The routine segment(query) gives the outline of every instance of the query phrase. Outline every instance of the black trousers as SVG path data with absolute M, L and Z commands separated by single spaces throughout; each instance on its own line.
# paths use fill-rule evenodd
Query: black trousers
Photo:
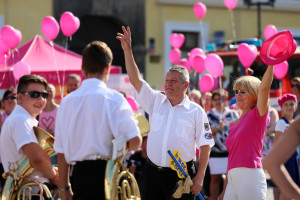
M 143 189 L 141 192 L 142 200 L 167 200 L 176 199 L 171 195 L 176 191 L 177 185 L 176 185 L 179 180 L 178 176 L 176 171 L 175 171 L 170 168 L 160 168 L 156 166 L 148 159 L 146 165 L 145 163 L 144 169 Z M 196 174 L 196 166 L 194 160 L 187 163 L 188 173 L 192 179 Z M 179 200 L 195 200 L 195 195 L 191 194 L 184 194 Z
M 76 200 L 90 200 L 105 199 L 105 192 L 104 187 L 105 173 L 106 165 L 107 161 L 103 160 L 92 160 L 88 161 L 76 162 L 75 166 L 74 167 L 72 178 L 73 178 L 73 183 L 72 188 L 74 195 L 73 199 Z

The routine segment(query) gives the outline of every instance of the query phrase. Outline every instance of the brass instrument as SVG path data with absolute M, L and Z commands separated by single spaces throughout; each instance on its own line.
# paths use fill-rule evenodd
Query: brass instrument
M 107 161 L 105 176 L 105 190 L 106 200 L 136 200 L 141 199 L 139 190 L 137 182 L 133 175 L 126 169 L 123 164 L 123 160 L 126 154 L 121 157 L 121 158 L 114 160 L 111 159 Z M 140 113 L 134 112 L 135 119 L 138 121 L 138 125 L 141 136 L 146 136 L 150 130 L 150 125 L 147 119 L 142 115 Z
M 35 170 L 32 168 L 28 159 L 25 155 L 18 163 L 9 163 L 9 172 L 3 174 L 3 177 L 7 179 L 3 188 L 2 196 L 2 200 L 10 200 L 31 199 L 32 196 L 40 196 L 40 199 L 43 199 L 43 195 L 48 198 L 52 198 L 51 192 L 49 190 L 43 183 L 39 183 L 28 178 L 28 176 Z M 51 157 L 57 154 L 53 150 L 54 139 L 53 136 L 44 130 L 38 127 L 33 127 L 36 137 L 41 148 Z M 39 187 L 40 194 L 32 194 L 32 187 L 37 187 L 35 186 Z

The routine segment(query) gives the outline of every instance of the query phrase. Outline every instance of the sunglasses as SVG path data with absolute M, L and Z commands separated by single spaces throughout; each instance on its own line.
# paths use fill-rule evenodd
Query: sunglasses
M 294 87 L 300 88 L 300 85 L 298 84 L 291 84 L 292 89 Z
M 234 94 L 237 95 L 240 93 L 240 94 L 245 95 L 247 92 L 239 90 L 234 90 Z
M 17 98 L 15 95 L 13 96 L 8 96 L 4 97 L 4 100 L 8 100 L 9 99 L 13 100 Z
M 48 97 L 48 93 L 46 92 L 31 91 L 27 92 L 21 92 L 21 94 L 29 94 L 31 98 L 40 98 L 38 97 L 42 96 L 42 98 L 46 99 Z

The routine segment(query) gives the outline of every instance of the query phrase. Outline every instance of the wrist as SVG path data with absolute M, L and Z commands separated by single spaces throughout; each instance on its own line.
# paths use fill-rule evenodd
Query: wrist
M 71 188 L 71 184 L 67 185 L 69 186 L 64 187 L 60 187 L 60 191 L 69 191 Z

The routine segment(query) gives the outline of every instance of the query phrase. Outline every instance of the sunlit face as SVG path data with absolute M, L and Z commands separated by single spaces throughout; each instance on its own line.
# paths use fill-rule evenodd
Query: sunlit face
M 291 84 L 292 93 L 297 96 L 299 96 L 300 94 L 300 90 L 299 92 L 300 88 L 300 83 L 296 82 L 297 81 L 292 81 Z
M 16 94 L 12 93 L 10 93 L 5 97 L 7 98 L 3 99 L 4 107 L 5 112 L 9 115 L 15 107 L 17 103 Z
M 297 106 L 297 103 L 296 102 L 292 100 L 289 100 L 285 102 L 284 103 L 282 106 L 282 113 L 284 114 L 288 114 L 293 115 L 296 110 Z
M 49 96 L 48 96 L 47 100 L 50 100 L 54 98 L 55 94 L 55 88 L 53 88 L 53 87 L 48 85 L 47 90 Z
M 245 91 L 247 90 L 241 89 L 236 93 L 235 92 L 236 101 L 237 101 L 236 105 L 237 105 L 239 109 L 244 110 L 246 110 L 253 106 L 255 103 L 255 101 L 253 97 L 249 95 L 249 93 Z
M 74 91 L 79 88 L 80 84 L 80 82 L 74 78 L 69 78 L 67 81 L 66 85 L 67 87 L 67 93 L 70 93 Z
M 192 93 L 192 94 L 189 95 L 189 97 L 190 101 L 194 102 L 198 104 L 200 104 L 200 99 L 198 95 Z
M 31 94 L 24 94 L 18 93 L 18 104 L 22 106 L 31 116 L 35 118 L 35 117 L 41 113 L 44 108 L 46 104 L 46 99 L 41 96 L 41 95 L 37 98 L 33 98 L 29 95 Z M 25 90 L 27 91 L 20 91 L 23 92 L 28 92 L 33 91 L 42 92 L 46 92 L 44 85 L 36 83 L 32 83 L 30 84 L 29 84 L 27 89 Z
M 188 81 L 184 83 L 181 77 L 179 72 L 175 71 L 170 71 L 172 72 L 167 72 L 165 79 L 165 93 L 168 98 L 181 97 L 185 95 L 186 89 L 188 85 Z
M 218 109 L 221 109 L 222 105 L 223 107 L 226 106 L 227 101 L 225 96 L 220 97 L 222 96 L 216 94 L 212 99 L 213 106 Z

